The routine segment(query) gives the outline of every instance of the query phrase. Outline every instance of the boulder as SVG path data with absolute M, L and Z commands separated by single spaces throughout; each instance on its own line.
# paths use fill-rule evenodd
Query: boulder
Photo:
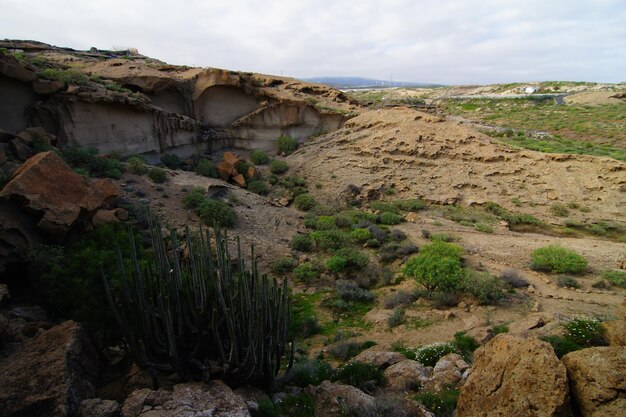
M 243 175 L 242 174 L 238 174 L 234 176 L 233 177 L 233 182 L 237 185 L 241 187 L 245 187 L 246 185 L 246 181 Z
M 162 389 L 156 391 L 145 388 L 133 391 L 124 402 L 121 413 L 122 417 L 167 417 L 190 416 L 235 417 L 250 417 L 247 404 L 240 396 L 236 394 L 225 384 L 221 381 L 216 380 L 208 383 L 188 383 L 178 384 L 173 387 L 173 391 Z
M 474 361 L 470 375 L 460 391 L 456 413 L 456 417 L 503 416 L 529 417 L 534 416 L 559 417 L 570 417 L 569 392 L 565 367 L 558 359 L 550 345 L 537 339 L 524 339 L 502 334 L 497 336 L 474 353 Z
M 17 201 L 26 211 L 43 214 L 36 227 L 55 240 L 62 240 L 70 229 L 85 216 L 90 217 L 98 208 L 105 207 L 115 199 L 120 193 L 119 189 L 111 180 L 99 180 L 92 183 L 72 170 L 56 153 L 49 151 L 40 153 L 27 160 L 16 172 L 13 177 L 0 192 L 0 197 Z
M 386 369 L 392 365 L 402 361 L 407 360 L 405 356 L 397 352 L 388 352 L 384 351 L 374 350 L 376 348 L 371 348 L 362 352 L 352 359 L 352 361 L 367 363 L 373 364 L 373 365 L 382 370 Z
M 385 379 L 387 380 L 387 386 L 393 389 L 403 390 L 415 390 L 420 388 L 430 378 L 431 374 L 430 370 L 418 362 L 413 360 L 406 359 L 387 368 L 384 372 Z
M 80 405 L 79 412 L 79 417 L 117 417 L 120 411 L 120 407 L 117 401 L 111 400 L 104 400 L 100 398 L 85 399 Z
M 610 347 L 595 347 L 572 352 L 563 357 L 562 361 L 566 368 L 569 379 L 574 407 L 578 409 L 582 417 L 610 417 L 624 415 L 626 408 L 626 355 L 626 346 L 612 346 Z
M 441 357 L 433 369 L 433 374 L 428 380 L 423 383 L 422 389 L 429 392 L 440 392 L 447 389 L 452 386 L 456 386 L 461 381 L 463 373 L 470 367 L 460 355 L 453 353 Z
M 83 400 L 95 396 L 94 382 L 98 372 L 97 355 L 85 332 L 77 322 L 67 321 L 52 328 L 23 343 L 17 352 L 0 362 L 0 367 L 3 371 L 0 380 L 0 417 L 35 415 L 39 417 L 55 416 L 73 416 L 77 414 L 80 405 Z
M 626 321 L 622 320 L 613 320 L 611 321 L 603 322 L 602 324 L 605 330 L 605 334 L 604 335 L 610 346 L 626 346 Z
M 224 152 L 223 159 L 223 160 L 229 164 L 234 167 L 240 160 L 234 153 L 230 152 L 226 151 L 228 152 Z
M 17 157 L 21 161 L 25 161 L 30 158 L 34 155 L 34 150 L 20 138 L 15 139 L 11 140 L 10 145 L 13 152 Z
M 93 226 L 97 226 L 105 224 L 114 224 L 119 222 L 119 219 L 117 218 L 115 210 L 111 209 L 101 209 L 96 212 L 92 219 Z
M 324 381 L 318 386 L 310 386 L 306 389 L 306 393 L 312 396 L 315 400 L 315 417 L 337 417 L 344 416 L 346 410 L 357 409 L 371 410 L 374 405 L 374 398 L 355 387 L 348 385 L 339 384 L 328 381 Z

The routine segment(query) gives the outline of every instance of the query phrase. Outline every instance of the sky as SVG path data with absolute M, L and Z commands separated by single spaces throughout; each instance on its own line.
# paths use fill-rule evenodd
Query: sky
M 307 0 L 252 1 L 248 0 L 106 0 L 0 0 L 0 39 L 28 39 L 76 49 L 135 47 L 141 54 L 179 65 L 206 66 L 303 78 L 321 76 L 357 76 L 386 80 L 452 84 L 480 84 L 556 80 L 610 82 L 626 82 L 626 0 L 389 0 L 385 1 Z

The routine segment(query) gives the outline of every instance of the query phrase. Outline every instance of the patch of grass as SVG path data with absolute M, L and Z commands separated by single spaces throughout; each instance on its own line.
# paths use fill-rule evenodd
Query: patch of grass
M 308 211 L 314 208 L 318 204 L 314 197 L 308 194 L 301 194 L 294 198 L 294 206 L 300 210 L 304 211 Z
M 509 327 L 505 324 L 499 324 L 498 325 L 494 325 L 491 329 L 494 335 L 506 333 L 510 332 L 509 331 Z
M 531 258 L 532 262 L 531 266 L 534 270 L 559 273 L 569 273 L 578 274 L 587 271 L 588 263 L 586 259 L 572 250 L 556 245 L 550 245 L 534 250 L 531 254 Z
M 341 341 L 330 346 L 326 347 L 326 352 L 331 356 L 344 362 L 354 357 L 363 351 L 371 347 L 376 345 L 376 343 L 372 341 L 359 342 L 351 340 L 346 341 Z
M 297 234 L 292 237 L 290 242 L 290 246 L 294 249 L 303 252 L 310 252 L 313 248 L 313 242 L 309 236 L 304 234 Z
M 570 276 L 564 275 L 562 275 L 557 277 L 557 284 L 559 287 L 572 288 L 580 288 L 580 285 L 576 279 Z
M 459 391 L 454 389 L 447 389 L 438 393 L 428 392 L 421 392 L 415 395 L 414 399 L 422 404 L 437 417 L 453 417 L 457 402 L 458 401 Z
M 310 284 L 311 283 L 320 276 L 323 271 L 323 267 L 317 263 L 311 262 L 306 262 L 297 266 L 293 271 L 295 277 L 299 280 L 306 284 Z
M 63 69 L 50 68 L 46 68 L 38 72 L 38 77 L 49 80 L 61 81 L 67 84 L 82 85 L 87 85 L 90 81 L 88 76 L 78 71 L 70 69 L 63 70 Z
M 569 209 L 563 204 L 559 203 L 555 203 L 551 205 L 550 210 L 551 211 L 553 215 L 560 217 L 565 217 L 569 215 Z
M 387 324 L 390 329 L 398 326 L 404 323 L 405 321 L 405 309 L 403 308 L 395 308 L 392 312 L 392 314 L 388 317 L 387 322 Z
M 236 212 L 227 204 L 224 201 L 207 198 L 199 204 L 195 212 L 205 225 L 212 227 L 220 227 L 231 228 L 236 224 L 237 218 Z
M 613 285 L 620 286 L 618 287 L 626 288 L 626 271 L 616 270 L 607 270 L 602 272 L 602 277 Z
M 321 294 L 296 294 L 292 295 L 292 304 L 290 326 L 290 334 L 297 338 L 306 338 L 314 335 L 320 333 L 321 327 L 318 322 L 317 309 L 317 305 L 320 302 Z
M 376 387 L 382 386 L 385 380 L 383 371 L 379 369 L 373 364 L 353 361 L 339 367 L 336 371 L 333 377 L 333 381 L 339 381 L 358 388 L 367 393 L 372 393 Z
M 394 205 L 401 210 L 405 211 L 414 212 L 418 212 L 427 208 L 427 204 L 423 201 L 419 199 L 411 199 L 407 200 L 400 200 L 394 201 Z

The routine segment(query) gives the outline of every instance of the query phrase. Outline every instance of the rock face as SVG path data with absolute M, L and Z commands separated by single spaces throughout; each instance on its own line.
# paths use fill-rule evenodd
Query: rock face
M 161 390 L 155 391 L 148 389 L 140 389 L 132 392 L 123 404 L 121 413 L 122 417 L 167 417 L 190 416 L 235 417 L 250 417 L 247 405 L 243 399 L 232 391 L 227 385 L 220 381 L 212 381 L 207 384 L 199 383 L 187 383 L 174 385 L 173 391 Z
M 356 409 L 371 410 L 374 404 L 374 398 L 358 389 L 353 386 L 333 383 L 329 381 L 324 381 L 318 386 L 309 386 L 306 392 L 315 399 L 315 417 L 339 417 L 345 415 L 345 410 Z
M 572 352 L 563 357 L 562 361 L 567 369 L 574 406 L 578 408 L 582 417 L 609 417 L 623 415 L 626 411 L 626 347 L 622 346 L 614 347 L 595 347 Z
M 475 352 L 471 373 L 461 389 L 457 409 L 457 417 L 501 416 L 538 417 L 570 417 L 569 394 L 565 366 L 558 360 L 549 344 L 537 339 L 522 339 L 506 335 L 499 335 Z
M 79 324 L 69 321 L 56 326 L 25 342 L 16 353 L 0 362 L 2 373 L 0 380 L 0 417 L 19 416 L 37 416 L 42 417 L 75 416 L 82 401 L 93 396 L 95 392 L 94 384 L 97 373 L 96 353 Z

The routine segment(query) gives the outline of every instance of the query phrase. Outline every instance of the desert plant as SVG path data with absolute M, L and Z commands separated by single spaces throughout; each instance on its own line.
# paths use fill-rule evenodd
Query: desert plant
M 303 388 L 305 388 L 311 385 L 318 385 L 325 380 L 330 380 L 333 375 L 332 367 L 325 361 L 317 359 L 310 360 L 306 358 L 302 360 L 296 361 L 291 369 L 282 380 L 283 384 L 288 384 Z
M 330 271 L 336 273 L 338 273 L 342 271 L 346 267 L 348 263 L 347 259 L 343 257 L 338 255 L 335 255 L 326 261 L 326 268 Z
M 156 183 L 163 183 L 165 182 L 167 178 L 165 170 L 162 169 L 157 167 L 153 167 L 148 171 L 148 175 L 151 180 Z
M 294 204 L 297 209 L 304 211 L 308 211 L 314 208 L 318 204 L 314 197 L 308 194 L 301 194 L 296 196 L 294 200 Z M 333 223 L 334 225 L 334 218 Z
M 86 75 L 78 71 L 70 69 L 65 70 L 61 69 L 53 68 L 46 68 L 38 72 L 38 77 L 45 79 L 62 81 L 68 84 L 85 85 L 89 83 L 89 77 Z
M 604 328 L 599 320 L 595 318 L 583 317 L 578 317 L 562 324 L 565 330 L 565 337 L 568 339 L 581 346 L 586 347 L 602 345 L 606 344 L 606 341 L 604 337 Z
M 390 212 L 383 212 L 380 216 L 380 222 L 383 224 L 388 225 L 392 225 L 399 224 L 403 222 L 404 222 L 404 218 L 401 216 L 397 214 Z
M 287 136 L 281 136 L 277 139 L 277 143 L 279 152 L 285 155 L 289 155 L 294 152 L 298 148 L 298 144 L 297 140 L 291 137 Z
M 470 294 L 482 305 L 497 304 L 501 302 L 505 298 L 504 285 L 503 281 L 497 277 L 491 275 L 487 273 L 480 273 L 466 268 L 465 273 L 465 277 L 462 286 L 465 293 Z
M 421 403 L 437 417 L 453 417 L 457 402 L 458 401 L 459 391 L 455 389 L 447 389 L 439 392 L 421 392 L 415 395 L 414 399 Z
M 383 371 L 379 369 L 373 364 L 353 361 L 339 367 L 334 373 L 333 380 L 342 382 L 356 387 L 363 391 L 371 393 L 376 386 L 381 386 L 384 382 L 384 376 Z
M 602 277 L 612 284 L 626 289 L 626 271 L 614 270 L 607 270 L 602 272 Z
M 376 296 L 370 291 L 359 287 L 355 282 L 351 281 L 344 280 L 340 280 L 336 282 L 336 287 L 338 296 L 344 301 L 353 301 L 367 303 L 373 302 Z
M 394 202 L 394 205 L 398 208 L 404 211 L 417 212 L 426 208 L 426 203 L 419 199 L 412 199 L 408 200 L 399 200 Z
M 580 285 L 576 279 L 570 276 L 564 275 L 562 275 L 557 277 L 557 284 L 559 287 L 580 288 Z
M 217 170 L 214 164 L 210 161 L 206 159 L 201 159 L 198 163 L 195 168 L 195 172 L 200 175 L 211 178 L 217 178 L 218 174 L 217 175 Z
M 572 250 L 556 245 L 550 245 L 536 249 L 532 252 L 531 257 L 532 262 L 531 267 L 536 270 L 549 272 L 562 273 L 581 273 L 586 271 L 588 264 L 586 259 Z
M 313 247 L 313 243 L 311 239 L 308 235 L 304 234 L 296 234 L 291 238 L 290 246 L 294 249 L 303 252 L 310 252 Z
M 505 282 L 512 288 L 520 288 L 527 287 L 529 284 L 527 280 L 521 274 L 518 270 L 512 269 L 505 269 L 500 274 L 500 278 Z
M 350 235 L 353 240 L 359 243 L 361 243 L 365 242 L 369 239 L 371 238 L 371 233 L 366 229 L 362 228 L 353 229 Z
M 320 231 L 311 232 L 309 235 L 315 243 L 320 250 L 330 251 L 337 250 L 343 247 L 346 243 L 348 239 L 347 234 L 339 230 L 324 230 Z
M 405 321 L 405 309 L 403 308 L 395 308 L 390 315 L 387 320 L 387 324 L 390 329 L 396 327 L 401 324 Z
M 182 164 L 182 162 L 179 156 L 175 154 L 165 154 L 160 158 L 160 162 L 170 169 L 179 169 Z
M 258 165 L 264 165 L 268 163 L 269 161 L 269 157 L 266 152 L 259 150 L 253 150 L 250 155 L 250 159 L 253 164 Z
M 194 187 L 192 190 L 187 192 L 183 197 L 182 203 L 185 208 L 194 210 L 198 208 L 203 201 L 207 198 L 205 192 L 202 188 L 198 187 Z
M 335 358 L 343 361 L 347 361 L 360 353 L 365 350 L 377 344 L 372 341 L 359 342 L 352 340 L 348 340 L 346 341 L 340 341 L 334 344 L 327 347 L 326 352 L 331 356 Z
M 551 211 L 553 215 L 560 217 L 565 217 L 569 215 L 569 211 L 567 207 L 563 204 L 559 203 L 555 203 L 551 205 L 550 210 Z
M 259 383 L 271 385 L 280 368 L 282 358 L 287 353 L 290 301 L 286 280 L 281 284 L 258 273 L 253 253 L 251 266 L 246 266 L 238 244 L 238 265 L 233 268 L 225 235 L 218 230 L 213 234 L 208 230 L 200 230 L 195 237 L 188 230 L 186 244 L 190 256 L 185 260 L 179 258 L 179 246 L 177 234 L 172 230 L 169 239 L 171 253 L 161 232 L 161 226 L 149 218 L 153 257 L 150 267 L 142 267 L 132 233 L 130 239 L 132 268 L 126 267 L 119 254 L 120 284 L 112 289 L 107 279 L 103 276 L 108 299 L 137 364 L 142 368 L 174 370 L 183 379 L 209 379 L 221 372 L 221 378 L 237 383 Z M 209 362 L 220 364 L 216 370 Z M 212 248 L 213 236 L 216 244 Z
M 271 272 L 277 275 L 283 275 L 293 271 L 293 269 L 297 266 L 297 262 L 294 258 L 290 257 L 284 257 L 273 261 L 270 268 Z
M 288 164 L 284 161 L 280 160 L 272 160 L 270 164 L 270 172 L 274 174 L 281 174 L 286 172 L 289 168 Z
M 227 204 L 220 200 L 207 198 L 200 203 L 196 210 L 196 212 L 204 224 L 211 227 L 213 226 L 230 228 L 234 226 L 237 220 L 236 212 Z
M 306 262 L 297 266 L 293 271 L 295 277 L 299 280 L 307 284 L 311 283 L 315 279 L 319 277 L 322 271 L 322 267 L 321 266 L 311 262 Z
M 415 360 L 419 362 L 425 366 L 435 366 L 438 360 L 444 356 L 450 353 L 457 353 L 457 349 L 455 345 L 449 342 L 443 343 L 436 343 L 428 345 L 423 346 L 418 348 L 414 350 L 415 356 Z
M 138 157 L 131 157 L 126 161 L 127 163 L 128 168 L 129 172 L 130 172 L 137 175 L 142 175 L 147 174 L 148 170 L 147 166 L 143 160 Z
M 89 175 L 96 177 L 107 177 L 117 179 L 121 177 L 123 170 L 123 165 L 116 155 L 101 156 L 96 148 L 89 147 L 83 148 L 75 146 L 71 146 L 62 150 L 61 155 L 64 160 L 74 169 L 81 169 L 87 171 Z
M 402 307 L 407 306 L 413 303 L 417 299 L 415 295 L 406 291 L 401 290 L 393 293 L 384 298 L 383 303 L 383 308 L 390 309 L 398 307 Z
M 460 257 L 461 248 L 456 245 L 443 242 L 435 242 L 424 246 L 419 254 L 411 258 L 405 263 L 404 270 L 405 274 L 414 278 L 417 283 L 421 285 L 432 294 L 436 290 L 448 291 L 457 289 L 461 282 L 463 274 Z
M 466 360 L 471 362 L 471 358 L 474 351 L 480 346 L 474 337 L 468 335 L 464 332 L 458 332 L 454 334 L 454 339 L 452 343 L 455 348 L 456 352 L 463 356 Z
M 270 190 L 266 183 L 260 180 L 253 180 L 248 183 L 248 190 L 251 192 L 261 195 L 265 195 L 269 194 Z
M 493 326 L 492 327 L 491 329 L 493 333 L 495 335 L 506 333 L 510 332 L 509 331 L 509 327 L 505 324 L 498 324 Z

